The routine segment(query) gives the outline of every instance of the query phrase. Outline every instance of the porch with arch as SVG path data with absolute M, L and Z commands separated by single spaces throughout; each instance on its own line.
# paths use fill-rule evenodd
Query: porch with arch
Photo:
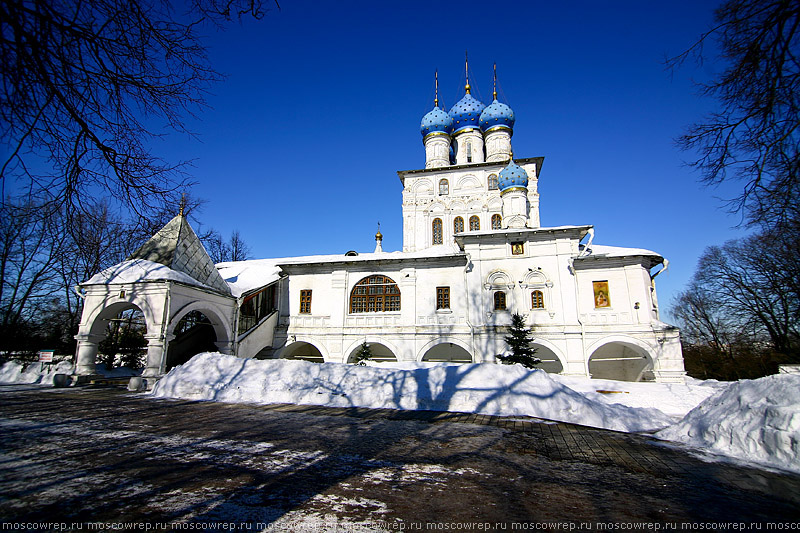
M 100 344 L 106 337 L 108 324 L 122 312 L 131 309 L 139 309 L 142 313 L 146 327 L 146 361 L 142 376 L 146 378 L 157 378 L 164 374 L 170 367 L 183 362 L 200 351 L 215 350 L 229 354 L 233 354 L 232 320 L 235 307 L 234 299 L 175 282 L 163 281 L 156 282 L 149 281 L 141 283 L 96 285 L 85 286 L 84 299 L 84 310 L 77 338 L 75 374 L 79 376 L 91 376 L 97 373 L 95 368 Z M 201 314 L 205 319 L 202 325 L 207 326 L 213 334 L 213 341 L 205 343 L 200 350 L 190 354 L 192 346 L 183 346 L 183 353 L 177 353 L 183 360 L 170 362 L 168 358 L 170 342 L 176 338 L 175 332 L 183 319 L 193 313 Z

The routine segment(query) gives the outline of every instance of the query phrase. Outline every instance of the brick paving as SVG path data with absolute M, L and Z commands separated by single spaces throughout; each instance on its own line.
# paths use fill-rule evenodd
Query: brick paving
M 535 525 L 560 521 L 596 531 L 604 524 L 708 525 L 732 522 L 797 524 L 800 519 L 800 476 L 722 462 L 704 461 L 677 446 L 666 445 L 647 435 L 634 435 L 524 417 L 503 417 L 463 413 L 284 405 L 245 405 L 158 399 L 113 388 L 53 389 L 0 385 L 0 520 L 7 522 L 58 520 L 78 523 L 104 521 L 191 523 L 226 521 L 260 524 L 264 530 L 295 531 L 371 530 L 401 526 L 407 529 L 455 529 L 481 521 L 495 530 L 531 529 Z

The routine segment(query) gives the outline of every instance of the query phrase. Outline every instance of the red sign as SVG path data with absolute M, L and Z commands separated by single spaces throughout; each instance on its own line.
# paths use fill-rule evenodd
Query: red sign
M 52 363 L 53 361 L 54 354 L 54 350 L 43 350 L 38 352 L 39 358 L 39 362 L 46 363 Z

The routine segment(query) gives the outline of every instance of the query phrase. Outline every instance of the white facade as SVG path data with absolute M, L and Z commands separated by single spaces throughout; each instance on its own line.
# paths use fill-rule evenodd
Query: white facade
M 189 277 L 149 275 L 132 280 L 115 272 L 84 283 L 86 301 L 79 339 L 77 374 L 90 374 L 104 322 L 120 308 L 135 306 L 143 310 L 148 324 L 148 376 L 156 378 L 168 370 L 175 323 L 190 310 L 200 311 L 208 320 L 221 350 L 243 357 L 281 357 L 343 363 L 351 362 L 357 349 L 366 341 L 378 359 L 404 361 L 492 362 L 507 349 L 504 340 L 512 312 L 522 314 L 533 331 L 535 345 L 544 370 L 572 375 L 631 380 L 680 381 L 684 374 L 678 329 L 659 321 L 654 278 L 665 266 L 665 259 L 648 250 L 594 245 L 592 226 L 540 227 L 538 183 L 544 158 L 510 159 L 513 118 L 511 109 L 495 100 L 492 111 L 506 123 L 491 127 L 485 111 L 481 116 L 481 127 L 465 127 L 451 135 L 450 114 L 461 121 L 464 116 L 434 108 L 432 124 L 423 123 L 425 169 L 397 172 L 402 186 L 403 252 L 383 252 L 378 234 L 375 252 L 225 263 L 215 266 L 225 285 L 205 274 L 202 281 L 193 272 L 206 263 L 195 243 L 169 242 L 167 247 L 193 249 L 191 261 L 169 252 L 162 261 L 151 253 L 163 243 L 157 237 L 134 260 L 146 259 L 165 265 L 170 272 Z M 183 229 L 186 220 L 181 216 L 169 224 Z M 193 231 L 181 230 L 190 241 Z

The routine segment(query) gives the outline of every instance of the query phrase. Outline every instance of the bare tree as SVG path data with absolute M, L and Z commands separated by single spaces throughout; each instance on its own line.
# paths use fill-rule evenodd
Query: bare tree
M 212 260 L 216 263 L 234 261 L 243 261 L 251 258 L 250 253 L 250 248 L 243 239 L 237 229 L 233 231 L 230 238 L 226 241 L 217 230 L 212 229 L 200 236 L 203 243 Z
M 701 61 L 705 58 L 704 47 L 710 40 L 716 42 L 718 51 L 715 63 L 724 66 L 724 70 L 714 80 L 700 85 L 702 93 L 717 100 L 720 109 L 693 126 L 677 141 L 682 148 L 696 151 L 698 157 L 689 164 L 700 170 L 705 183 L 711 185 L 734 179 L 745 182 L 741 194 L 729 200 L 732 210 L 740 212 L 748 223 L 777 227 L 789 220 L 800 220 L 800 72 L 800 4 L 795 0 L 728 0 L 715 11 L 716 25 L 702 36 L 689 50 L 667 62 L 673 68 L 692 56 Z
M 778 230 L 767 231 L 707 248 L 701 259 L 689 288 L 680 295 L 673 308 L 673 313 L 681 324 L 685 341 L 690 345 L 707 347 L 716 356 L 732 363 L 743 354 L 748 357 L 767 346 L 786 362 L 800 362 L 800 265 L 797 260 L 800 255 L 800 232 L 796 226 L 793 232 L 785 226 Z
M 204 22 L 218 24 L 246 14 L 261 19 L 265 10 L 260 0 L 192 0 L 186 13 L 175 13 L 171 2 L 164 0 L 94 0 L 90 2 L 17 0 L 0 2 L 0 64 L 3 82 L 0 91 L 0 134 L 8 154 L 0 163 L 0 182 L 6 190 L 10 182 L 40 200 L 45 197 L 66 207 L 69 214 L 82 209 L 100 194 L 109 195 L 122 207 L 141 214 L 165 203 L 165 199 L 189 185 L 179 162 L 164 160 L 150 153 L 151 141 L 164 131 L 187 132 L 185 120 L 203 106 L 207 89 L 219 76 L 209 63 L 198 31 Z
M 234 230 L 231 235 L 230 242 L 230 261 L 242 261 L 250 259 L 251 252 L 250 248 L 241 236 L 239 230 Z
M 30 318 L 50 305 L 54 292 L 59 286 L 59 273 L 56 267 L 65 249 L 67 238 L 59 219 L 59 213 L 47 212 L 50 207 L 31 203 L 16 205 L 7 204 L 0 206 L 0 289 L 0 348 L 7 349 L 25 338 L 23 328 L 30 324 Z
M 681 336 L 686 367 L 690 374 L 697 378 L 738 379 L 745 377 L 759 377 L 747 372 L 752 365 L 749 357 L 753 352 L 752 347 L 758 340 L 755 335 L 757 328 L 735 316 L 729 314 L 725 305 L 711 297 L 701 284 L 692 283 L 688 288 L 677 296 L 672 308 L 672 312 L 681 327 Z

